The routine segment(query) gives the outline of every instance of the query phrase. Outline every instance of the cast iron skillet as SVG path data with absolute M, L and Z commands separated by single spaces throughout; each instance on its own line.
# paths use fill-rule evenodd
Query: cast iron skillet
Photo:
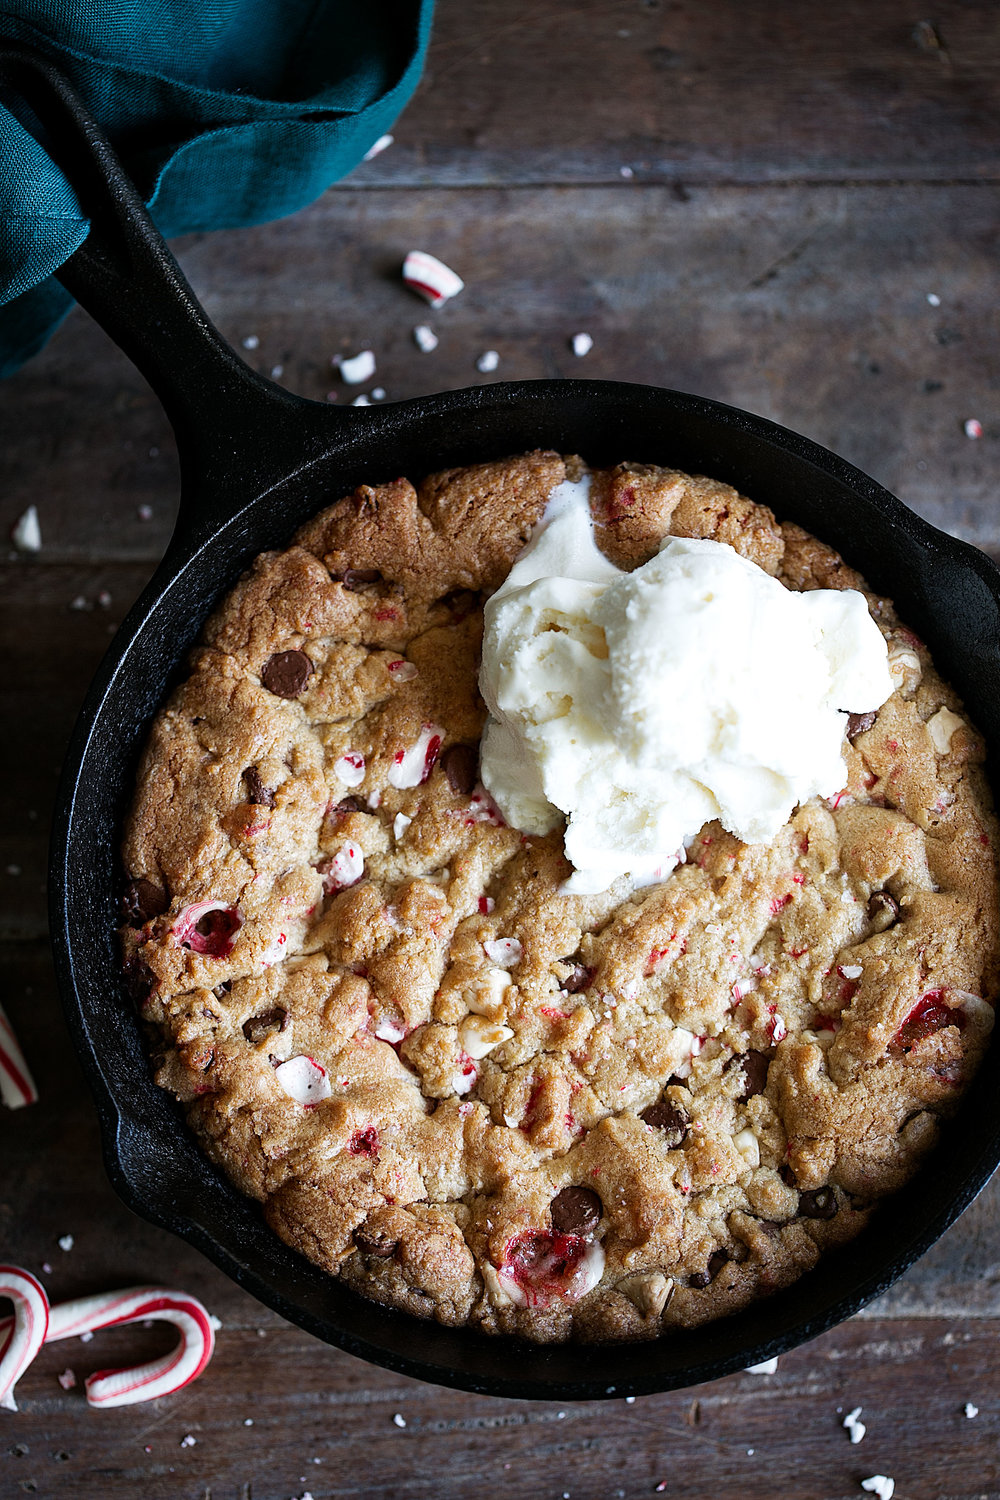
M 116 936 L 116 851 L 140 747 L 211 606 L 261 549 L 286 544 L 297 525 L 355 486 L 542 447 L 581 453 L 596 464 L 628 459 L 670 464 L 727 481 L 841 549 L 925 638 L 995 751 L 1000 743 L 1000 573 L 983 555 L 929 527 L 866 476 L 818 446 L 765 420 L 708 400 L 667 390 L 605 382 L 539 381 L 460 390 L 384 407 L 340 410 L 294 397 L 250 371 L 211 326 L 108 146 L 57 74 L 7 54 L 7 71 L 48 124 L 49 138 L 95 222 L 90 237 L 60 273 L 66 285 L 139 366 L 163 402 L 176 431 L 182 466 L 181 514 L 165 557 L 116 637 L 89 691 L 69 749 L 56 809 L 51 859 L 51 923 L 55 961 L 68 1023 L 96 1100 L 110 1179 L 132 1210 L 188 1240 L 261 1301 L 320 1338 L 391 1369 L 424 1379 L 496 1395 L 566 1400 L 666 1390 L 718 1377 L 808 1340 L 852 1313 L 890 1285 L 972 1201 L 1000 1160 L 1000 1115 L 995 1104 L 1000 1054 L 994 1046 L 943 1140 L 912 1184 L 881 1207 L 864 1235 L 776 1296 L 704 1328 L 637 1345 L 538 1348 L 429 1324 L 363 1300 L 287 1248 L 265 1225 L 258 1207 L 235 1190 L 200 1152 L 174 1103 L 152 1081 L 137 1023 L 121 989 Z

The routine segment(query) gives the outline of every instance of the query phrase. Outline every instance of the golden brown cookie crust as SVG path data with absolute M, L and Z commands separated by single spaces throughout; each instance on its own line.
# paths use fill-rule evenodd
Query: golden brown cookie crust
M 308 522 L 287 551 L 263 554 L 208 621 L 189 673 L 154 722 L 125 836 L 128 920 L 122 931 L 127 979 L 156 1038 L 158 1081 L 181 1099 L 204 1147 L 288 1243 L 374 1300 L 438 1320 L 541 1341 L 639 1339 L 720 1316 L 788 1283 L 863 1226 L 875 1202 L 912 1174 L 978 1063 L 990 1029 L 998 972 L 996 834 L 978 735 L 921 644 L 830 548 L 718 481 L 635 463 L 594 473 L 591 500 L 599 546 L 621 567 L 641 565 L 666 534 L 717 538 L 795 589 L 859 587 L 888 642 L 896 691 L 872 722 L 851 722 L 844 791 L 801 806 L 771 846 L 748 846 L 710 823 L 666 883 L 628 895 L 560 896 L 567 867 L 560 836 L 528 837 L 505 825 L 476 779 L 475 750 L 486 713 L 476 688 L 484 597 L 499 586 L 558 482 L 581 471 L 580 459 L 543 452 L 358 491 Z

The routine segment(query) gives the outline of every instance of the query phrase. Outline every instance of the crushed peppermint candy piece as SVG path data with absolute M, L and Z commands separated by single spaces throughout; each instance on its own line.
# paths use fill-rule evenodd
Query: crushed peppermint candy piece
M 941 299 L 939 295 L 933 292 L 926 293 L 926 299 L 929 305 L 933 307 L 939 307 L 941 304 Z
M 274 1069 L 275 1077 L 282 1089 L 290 1098 L 306 1107 L 310 1107 L 327 1098 L 333 1093 L 326 1069 L 306 1055 L 299 1055 L 280 1064 Z
M 584 357 L 592 350 L 594 341 L 591 335 L 585 332 L 581 332 L 574 335 L 571 340 L 571 346 L 573 354 L 577 357 Z
M 38 552 L 41 548 L 42 542 L 38 512 L 35 506 L 31 505 L 18 519 L 11 531 L 11 538 L 14 546 L 18 551 L 27 552 Z
M 88 1330 L 80 1334 L 80 1342 L 85 1344 L 91 1342 L 94 1336 L 93 1331 Z
M 464 282 L 453 270 L 435 257 L 424 251 L 410 251 L 405 258 L 402 274 L 404 282 L 413 291 L 424 298 L 432 307 L 438 307 L 464 289 Z
M 963 1412 L 966 1418 L 972 1419 L 979 1415 L 979 1408 L 973 1402 L 966 1402 L 963 1408 Z
M 336 760 L 333 768 L 335 777 L 348 786 L 359 786 L 364 779 L 365 773 L 365 756 L 357 751 L 350 750 Z
M 372 404 L 370 399 L 366 394 L 361 394 L 355 398 L 351 403 L 352 406 L 357 407 L 366 407 Z
M 844 979 L 851 980 L 859 980 L 864 970 L 861 965 L 844 965 L 838 967 L 838 972 Z
M 74 1243 L 74 1236 L 71 1234 L 67 1234 L 58 1238 L 58 1243 L 61 1250 L 68 1252 L 72 1250 Z
M 980 439 L 983 435 L 983 429 L 981 423 L 973 417 L 965 421 L 963 427 L 964 432 L 967 438 L 974 439 Z
M 421 352 L 432 352 L 439 346 L 439 339 L 430 326 L 426 325 L 419 325 L 413 328 L 413 340 Z
M 136 512 L 137 516 L 140 521 L 147 522 L 153 518 L 153 507 L 145 503 L 138 506 Z
M 374 401 L 381 401 L 385 399 L 386 393 L 385 389 L 379 386 L 372 389 L 370 393 L 371 399 Z
M 877 1474 L 861 1481 L 861 1487 L 866 1491 L 875 1495 L 878 1500 L 892 1500 L 895 1488 L 895 1483 L 892 1477 Z
M 180 1446 L 183 1448 L 189 1448 L 195 1446 L 197 1441 L 193 1435 L 187 1434 L 181 1439 Z
M 482 353 L 476 361 L 476 367 L 479 372 L 484 373 L 492 373 L 498 368 L 500 361 L 499 353 L 495 350 L 487 350 Z
M 395 682 L 405 682 L 414 680 L 418 675 L 418 669 L 415 664 L 404 658 L 400 658 L 387 664 L 388 671 Z
M 412 822 L 412 818 L 403 813 L 398 813 L 395 817 L 393 823 L 393 836 L 397 843 L 399 842 Z
M 374 1028 L 374 1036 L 393 1045 L 402 1040 L 406 1034 L 405 1022 L 388 1014 L 384 1014 L 378 1020 Z
M 362 879 L 365 869 L 365 860 L 363 852 L 357 844 L 349 840 L 336 852 L 323 869 L 325 891 L 329 893 L 355 885 Z
M 852 1445 L 860 1443 L 863 1439 L 867 1430 L 865 1425 L 859 1420 L 863 1407 L 858 1406 L 848 1413 L 843 1419 L 842 1426 L 849 1434 Z
M 394 1424 L 399 1428 L 405 1428 L 407 1425 L 406 1419 L 399 1413 L 395 1413 L 392 1419 Z
M 506 970 L 511 969 L 519 963 L 523 956 L 523 946 L 517 938 L 497 938 L 485 940 L 482 945 L 489 959 L 500 968 Z
M 77 1384 L 77 1378 L 72 1368 L 67 1367 L 57 1378 L 59 1383 L 63 1390 L 68 1391 L 74 1388 Z
M 439 756 L 445 732 L 439 725 L 425 724 L 416 742 L 408 748 L 397 750 L 388 771 L 389 784 L 398 789 L 408 789 L 422 784 L 427 781 Z
M 242 347 L 249 351 L 255 350 L 259 347 L 260 341 L 259 336 L 255 335 L 248 335 L 242 339 Z
M 362 160 L 367 162 L 378 156 L 394 142 L 394 135 L 386 133 L 377 139 L 363 156 Z
M 355 385 L 364 383 L 374 375 L 376 367 L 374 351 L 366 349 L 353 356 L 334 356 L 332 363 L 339 372 L 341 379 L 347 384 Z
M 745 1373 L 768 1375 L 775 1373 L 778 1367 L 778 1357 L 776 1356 L 752 1366 L 746 1367 Z

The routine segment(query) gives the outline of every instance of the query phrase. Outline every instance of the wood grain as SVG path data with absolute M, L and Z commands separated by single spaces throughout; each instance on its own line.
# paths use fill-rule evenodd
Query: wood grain
M 474 360 L 488 347 L 501 353 L 496 379 L 582 376 L 675 385 L 758 411 L 835 448 L 937 524 L 1000 556 L 996 453 L 1000 434 L 997 145 L 1000 12 L 989 0 L 945 0 L 927 14 L 895 0 L 851 0 L 831 8 L 762 0 L 535 0 L 440 1 L 426 77 L 390 148 L 291 221 L 181 242 L 181 261 L 228 338 L 260 340 L 245 356 L 309 397 L 351 399 L 330 370 L 330 356 L 371 346 L 389 400 L 481 381 Z M 130 1329 L 45 1349 L 19 1387 L 20 1414 L 0 1413 L 0 1495 L 211 1500 L 504 1496 L 609 1500 L 655 1495 L 846 1500 L 871 1473 L 893 1475 L 899 1500 L 1000 1500 L 1000 1183 L 996 1183 L 886 1296 L 845 1325 L 782 1358 L 775 1376 L 738 1375 L 686 1393 L 566 1407 L 469 1396 L 407 1381 L 323 1346 L 260 1307 L 191 1248 L 132 1216 L 114 1196 L 103 1171 L 94 1113 L 61 1020 L 45 935 L 46 830 L 59 762 L 84 690 L 115 628 L 166 546 L 176 506 L 177 465 L 171 433 L 151 391 L 96 327 L 77 311 L 42 355 L 0 391 L 0 529 L 36 503 L 45 543 L 37 556 L 8 555 L 0 568 L 0 715 L 0 941 L 5 1001 L 41 1087 L 39 1106 L 0 1117 L 0 1255 L 39 1271 L 56 1299 L 144 1280 L 192 1288 L 223 1321 L 215 1359 L 198 1385 L 151 1406 L 94 1414 L 81 1398 L 84 1374 L 165 1348 L 163 1330 Z M 468 289 L 437 315 L 406 293 L 397 274 L 405 250 L 420 245 L 456 265 Z M 869 1435 L 853 1448 L 840 1422 L 860 1404 Z M 441 337 L 434 355 L 419 354 L 410 331 L 426 321 Z M 594 351 L 575 360 L 568 339 L 588 330 Z M 70 1366 L 81 1384 L 65 1393 L 55 1377 Z M 970 416 L 985 428 L 976 442 L 962 432 Z

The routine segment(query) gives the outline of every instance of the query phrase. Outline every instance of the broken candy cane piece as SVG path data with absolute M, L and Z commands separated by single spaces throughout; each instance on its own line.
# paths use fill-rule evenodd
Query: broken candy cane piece
M 35 1357 L 46 1338 L 49 1320 L 49 1303 L 44 1288 L 30 1273 L 16 1266 L 0 1265 L 0 1297 L 10 1298 L 14 1302 L 15 1314 L 0 1323 L 0 1407 L 14 1412 L 18 1409 L 13 1394 L 16 1383 Z
M 358 786 L 364 780 L 365 772 L 365 758 L 361 752 L 350 750 L 338 758 L 334 765 L 334 775 L 343 783 L 348 786 Z
M 418 675 L 418 669 L 413 663 L 403 657 L 387 663 L 387 670 L 395 682 L 406 682 L 415 679 Z
M 202 901 L 184 908 L 174 920 L 172 933 L 177 944 L 196 953 L 215 958 L 225 958 L 232 952 L 236 933 L 243 924 L 237 907 L 216 901 Z
M 378 156 L 394 142 L 394 138 L 392 134 L 382 134 L 365 153 L 362 159 L 367 162 Z
M 439 755 L 445 732 L 441 727 L 433 724 L 425 724 L 416 742 L 410 748 L 397 750 L 389 768 L 388 779 L 390 785 L 398 789 L 412 788 L 427 781 Z
M 438 307 L 464 289 L 464 282 L 455 272 L 435 257 L 424 251 L 411 251 L 406 256 L 402 272 L 404 281 L 409 288 L 424 298 L 432 307 Z
M 296 1102 L 309 1107 L 331 1096 L 332 1089 L 326 1069 L 306 1055 L 299 1055 L 275 1067 L 275 1077 L 286 1094 Z
M 158 1287 L 134 1287 L 59 1304 L 51 1309 L 46 1342 L 79 1336 L 104 1328 L 137 1322 L 166 1321 L 174 1324 L 181 1334 L 178 1348 L 158 1359 L 133 1368 L 100 1370 L 86 1378 L 85 1387 L 89 1406 L 105 1408 L 145 1402 L 178 1391 L 200 1375 L 214 1352 L 214 1331 L 210 1316 L 200 1300 L 182 1292 Z
M 340 377 L 345 383 L 354 385 L 364 383 L 374 375 L 377 366 L 373 350 L 362 350 L 353 357 L 335 356 L 332 362 L 339 371 Z
M 545 1230 L 527 1230 L 509 1240 L 504 1253 L 504 1262 L 497 1270 L 498 1283 L 511 1301 L 520 1306 L 547 1307 L 560 1301 L 572 1303 L 586 1295 L 601 1279 L 605 1265 L 605 1254 L 600 1243 L 575 1234 L 568 1234 Z
M 413 330 L 414 341 L 421 352 L 432 352 L 438 347 L 439 341 L 432 328 L 427 325 L 417 325 Z
M 357 884 L 364 875 L 365 867 L 364 854 L 355 842 L 346 842 L 320 869 L 324 879 L 324 891 L 328 894 Z
M 22 1052 L 6 1014 L 0 1004 L 0 1099 L 9 1109 L 16 1109 L 36 1102 L 38 1098 L 37 1089 L 26 1063 Z
M 523 955 L 523 946 L 517 938 L 497 938 L 485 940 L 482 945 L 486 954 L 492 962 L 502 969 L 510 969 L 514 967 L 520 962 Z

